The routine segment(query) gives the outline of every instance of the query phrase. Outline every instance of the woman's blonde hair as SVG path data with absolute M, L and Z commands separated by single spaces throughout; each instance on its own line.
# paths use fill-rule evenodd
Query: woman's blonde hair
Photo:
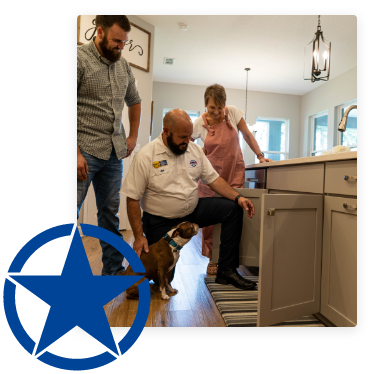
M 225 107 L 226 101 L 226 93 L 224 87 L 218 84 L 214 84 L 206 88 L 205 94 L 204 95 L 205 101 L 205 105 L 207 105 L 210 97 L 211 98 L 213 99 L 216 105 L 220 105 L 224 107 Z

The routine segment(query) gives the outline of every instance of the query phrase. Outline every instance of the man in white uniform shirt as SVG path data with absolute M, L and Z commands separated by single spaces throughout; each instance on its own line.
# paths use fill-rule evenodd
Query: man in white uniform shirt
M 253 289 L 256 284 L 240 276 L 236 269 L 239 265 L 239 245 L 242 231 L 243 209 L 248 210 L 248 216 L 252 217 L 254 213 L 254 207 L 250 200 L 246 199 L 231 187 L 220 177 L 204 154 L 202 148 L 193 142 L 189 142 L 193 131 L 193 125 L 187 113 L 180 109 L 176 109 L 167 113 L 163 120 L 163 133 L 157 138 L 142 148 L 135 157 L 120 192 L 127 196 L 127 210 L 129 219 L 135 239 L 133 247 L 139 257 L 144 249 L 147 254 L 148 246 L 158 241 L 173 227 L 182 222 L 187 221 L 198 224 L 201 228 L 222 222 L 220 249 L 217 274 L 215 282 L 225 284 L 232 284 L 236 287 L 243 289 Z M 198 198 L 198 183 L 200 179 L 223 197 L 209 198 Z M 141 206 L 144 211 L 141 219 Z

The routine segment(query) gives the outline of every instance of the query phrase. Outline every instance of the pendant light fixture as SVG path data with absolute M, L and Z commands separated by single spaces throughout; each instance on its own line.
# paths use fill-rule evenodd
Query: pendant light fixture
M 247 116 L 247 100 L 248 84 L 248 72 L 252 69 L 248 68 L 243 69 L 247 72 L 246 79 L 246 90 L 245 107 L 245 114 L 244 118 L 246 123 L 248 122 L 246 122 Z
M 323 32 L 321 31 L 320 20 L 320 14 L 318 17 L 318 24 L 317 31 L 312 41 L 306 45 L 305 50 L 305 59 L 304 76 L 304 80 L 311 80 L 311 82 L 320 81 L 328 81 L 330 73 L 331 53 L 331 44 L 328 40 L 323 37 Z M 308 67 L 310 64 L 310 70 Z

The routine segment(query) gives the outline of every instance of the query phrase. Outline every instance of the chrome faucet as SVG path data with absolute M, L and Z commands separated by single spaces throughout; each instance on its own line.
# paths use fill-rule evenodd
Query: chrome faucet
M 347 123 L 347 119 L 349 112 L 353 109 L 357 109 L 357 105 L 352 105 L 346 110 L 342 119 L 339 125 L 338 130 L 338 131 L 343 132 L 347 131 L 346 130 Z

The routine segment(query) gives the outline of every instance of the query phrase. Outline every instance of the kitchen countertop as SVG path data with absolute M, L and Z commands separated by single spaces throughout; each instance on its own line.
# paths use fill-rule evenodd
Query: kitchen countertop
M 314 156 L 299 158 L 271 162 L 254 164 L 249 164 L 245 165 L 245 170 L 252 169 L 267 168 L 272 167 L 283 166 L 304 164 L 325 162 L 334 161 L 340 161 L 344 160 L 357 159 L 357 152 L 351 151 L 341 153 L 328 155 Z

